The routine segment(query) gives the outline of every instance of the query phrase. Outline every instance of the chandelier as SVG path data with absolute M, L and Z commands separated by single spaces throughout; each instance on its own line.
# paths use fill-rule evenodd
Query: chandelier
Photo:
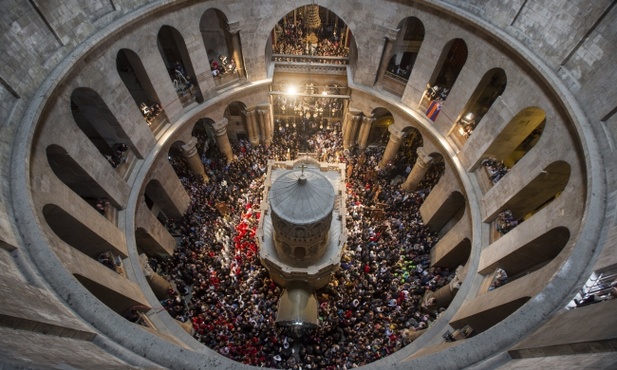
M 306 27 L 311 30 L 316 30 L 320 28 L 321 26 L 321 20 L 319 14 L 319 6 L 314 4 L 310 4 L 312 5 L 308 5 L 306 16 Z
M 342 114 L 344 95 L 331 95 L 332 93 L 336 94 L 339 90 L 339 86 L 316 86 L 311 83 L 306 83 L 303 87 L 303 91 L 299 91 L 293 86 L 288 86 L 284 93 L 276 95 L 273 105 L 276 113 L 281 115 L 294 116 L 307 119 L 314 118 L 316 119 L 328 117 L 338 117 Z

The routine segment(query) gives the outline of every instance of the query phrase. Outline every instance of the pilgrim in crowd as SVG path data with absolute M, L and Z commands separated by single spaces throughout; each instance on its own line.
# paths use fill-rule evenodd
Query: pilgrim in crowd
M 493 184 L 495 184 L 504 176 L 508 173 L 509 169 L 503 162 L 504 161 L 499 161 L 493 157 L 489 157 L 482 160 L 481 164 L 482 164 L 488 173 L 489 177 Z
M 498 214 L 496 221 L 496 228 L 498 232 L 502 235 L 506 234 L 517 226 L 521 222 L 515 218 L 511 210 L 507 209 Z
M 418 209 L 443 172 L 443 163 L 431 167 L 416 192 L 405 192 L 399 188 L 410 163 L 397 163 L 379 169 L 378 164 L 384 149 L 379 147 L 343 150 L 339 124 L 312 131 L 282 124 L 277 128 L 271 147 L 253 146 L 242 139 L 233 144 L 235 160 L 228 164 L 215 145 L 202 156 L 210 181 L 206 183 L 194 176 L 179 152 L 170 151 L 170 161 L 191 198 L 191 203 L 183 219 L 168 221 L 167 228 L 180 242 L 172 257 L 164 258 L 149 257 L 149 265 L 175 287 L 161 303 L 172 317 L 182 322 L 191 322 L 195 338 L 210 348 L 229 358 L 250 365 L 292 369 L 346 369 L 361 366 L 389 355 L 411 342 L 410 334 L 427 329 L 443 309 L 436 311 L 421 310 L 424 293 L 437 290 L 451 281 L 455 271 L 429 266 L 430 252 L 438 237 L 423 225 Z M 315 153 L 321 161 L 345 163 L 352 168 L 346 186 L 347 224 L 348 238 L 340 267 L 326 287 L 318 291 L 320 326 L 299 336 L 275 324 L 278 298 L 283 291 L 269 277 L 267 270 L 260 264 L 255 234 L 258 225 L 268 159 L 294 160 L 299 153 Z M 401 152 L 415 153 L 419 141 L 415 141 L 415 146 Z

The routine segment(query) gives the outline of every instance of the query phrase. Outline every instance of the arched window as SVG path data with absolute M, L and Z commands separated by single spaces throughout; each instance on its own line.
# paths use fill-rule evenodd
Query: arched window
M 112 206 L 116 209 L 122 209 L 122 206 L 94 179 L 69 155 L 65 149 L 57 145 L 49 145 L 46 150 L 47 158 L 50 166 L 55 175 L 66 185 L 91 206 L 106 217 L 111 218 Z
M 231 35 L 227 18 L 224 13 L 216 9 L 208 9 L 202 15 L 200 22 L 200 30 L 206 52 L 208 56 L 208 61 L 214 81 L 217 86 L 221 86 L 231 81 L 236 80 L 241 77 L 241 68 L 242 64 L 241 51 L 237 50 L 240 46 L 237 34 Z
M 351 45 L 355 44 L 349 28 L 341 18 L 327 9 L 315 4 L 298 7 L 283 17 L 275 26 L 271 33 L 271 37 L 267 45 L 266 56 L 271 55 L 272 61 L 285 63 L 292 62 L 298 62 L 302 63 L 311 62 L 330 64 L 348 64 Z
M 502 95 L 506 87 L 507 80 L 505 72 L 500 68 L 494 68 L 485 73 L 485 74 L 478 84 L 466 105 L 456 121 L 451 133 L 459 147 L 463 145 L 476 127 L 498 97 Z
M 248 141 L 249 131 L 242 112 L 246 109 L 246 105 L 244 103 L 235 101 L 229 104 L 226 109 L 224 115 L 228 119 L 227 132 L 230 138 L 231 139 L 236 141 L 242 139 Z M 256 117 L 260 134 L 265 137 L 267 128 L 262 126 L 261 122 L 259 117 Z M 266 125 L 265 121 L 263 125 Z
M 215 124 L 213 120 L 209 118 L 200 118 L 195 124 L 192 131 L 192 136 L 197 138 L 198 142 L 197 143 L 198 153 L 207 153 L 209 149 L 216 145 L 216 140 L 214 131 L 211 124 Z
M 540 108 L 534 107 L 530 107 L 523 110 L 513 117 L 503 130 L 499 134 L 484 153 L 482 163 L 481 176 L 489 176 L 491 186 L 496 183 L 507 174 L 512 167 L 533 148 L 540 138 L 546 122 L 546 113 Z
M 441 236 L 445 235 L 463 216 L 465 208 L 465 198 L 460 192 L 454 191 L 445 199 L 438 209 L 429 220 L 426 221 L 426 226 Z
M 423 96 L 423 103 L 428 106 L 428 102 L 435 100 L 446 100 L 448 95 L 457 79 L 466 61 L 468 54 L 467 46 L 464 40 L 458 38 L 450 41 L 444 46 L 440 57 L 432 75 L 428 82 L 429 88 Z
M 415 127 L 408 126 L 402 130 L 405 136 L 397 154 L 398 158 L 395 162 L 396 169 L 394 170 L 395 174 L 406 177 L 408 175 L 415 164 L 418 156 L 417 149 L 423 146 L 423 138 L 420 132 Z
M 127 258 L 127 253 L 124 246 L 117 246 L 109 242 L 103 237 L 85 225 L 81 221 L 58 206 L 53 204 L 48 204 L 43 207 L 43 215 L 47 223 L 54 233 L 63 241 L 74 248 L 96 260 L 104 253 L 111 251 L 114 255 L 123 258 Z
M 493 241 L 506 234 L 549 204 L 558 197 L 565 188 L 569 180 L 571 169 L 569 164 L 564 161 L 556 161 L 545 167 L 539 175 L 513 196 L 501 207 L 501 211 L 494 218 L 495 231 Z
M 168 159 L 174 170 L 180 179 L 192 179 L 192 173 L 184 156 L 183 153 L 182 147 L 185 143 L 181 141 L 175 141 L 170 147 L 168 153 Z
M 398 36 L 392 49 L 392 54 L 386 62 L 387 66 L 385 73 L 386 76 L 405 82 L 408 80 L 418 55 L 422 43 L 424 39 L 425 31 L 424 26 L 418 18 L 414 17 L 409 17 L 402 20 L 398 27 L 400 30 Z
M 179 31 L 172 27 L 164 25 L 160 28 L 157 39 L 157 43 L 159 51 L 167 69 L 171 80 L 184 108 L 196 100 L 199 104 L 203 99 L 196 87 L 197 80 L 191 59 L 184 40 Z
M 100 152 L 119 173 L 123 174 L 127 171 L 129 166 L 124 163 L 130 163 L 135 157 L 139 157 L 136 151 L 132 148 L 132 144 L 129 137 L 114 115 L 101 98 L 94 90 L 87 88 L 76 88 L 71 95 L 71 109 L 73 117 L 77 125 L 81 130 L 90 140 Z
M 374 145 L 385 146 L 388 142 L 389 138 L 389 134 L 388 128 L 394 123 L 394 119 L 392 114 L 388 109 L 379 107 L 374 109 L 372 113 L 374 120 L 370 128 L 367 145 Z
M 161 106 L 158 96 L 138 55 L 130 49 L 122 49 L 118 51 L 116 58 L 116 66 L 118 73 L 135 102 L 151 130 L 155 132 L 167 122 L 167 118 Z
M 163 226 L 167 225 L 168 221 L 181 218 L 183 215 L 177 208 L 165 189 L 158 180 L 150 180 L 146 186 L 144 193 L 144 197 L 146 204 Z

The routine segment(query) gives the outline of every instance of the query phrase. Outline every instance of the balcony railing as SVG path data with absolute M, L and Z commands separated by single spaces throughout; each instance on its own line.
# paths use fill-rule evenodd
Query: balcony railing
M 276 54 L 272 56 L 272 61 L 274 64 L 277 72 L 300 73 L 332 74 L 339 75 L 345 75 L 347 72 L 347 66 L 349 62 L 349 58 L 345 57 L 308 56 L 300 55 L 290 55 Z

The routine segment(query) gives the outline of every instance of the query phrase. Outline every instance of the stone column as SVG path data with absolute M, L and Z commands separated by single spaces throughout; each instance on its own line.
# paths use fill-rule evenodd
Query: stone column
M 362 116 L 360 111 L 353 112 L 350 110 L 346 115 L 345 119 L 346 123 L 344 126 L 344 130 L 343 134 L 344 140 L 343 144 L 345 149 L 347 149 L 355 143 L 356 139 L 356 135 L 360 121 Z
M 381 81 L 391 59 L 393 55 L 393 51 L 394 45 L 398 37 L 400 29 L 388 29 L 384 38 L 384 43 L 385 43 L 381 61 L 379 69 L 375 80 L 375 84 Z
M 228 23 L 230 33 L 232 42 L 232 57 L 235 61 L 237 70 L 240 77 L 245 77 L 244 62 L 241 47 L 240 40 L 240 36 L 239 34 L 240 30 L 239 26 L 239 22 L 235 22 L 231 23 Z
M 209 178 L 205 172 L 200 156 L 197 152 L 197 148 L 196 146 L 197 142 L 197 138 L 192 137 L 189 142 L 182 146 L 182 154 L 186 159 L 193 173 L 198 176 L 202 178 L 204 182 L 208 182 Z
M 401 186 L 402 189 L 408 191 L 414 191 L 422 180 L 425 174 L 429 168 L 431 161 L 432 163 L 433 158 L 424 151 L 423 147 L 418 147 L 417 152 L 418 156 L 415 164 L 410 173 L 405 181 Z
M 434 309 L 447 308 L 454 298 L 457 292 L 460 287 L 461 282 L 456 275 L 455 278 L 450 281 L 450 283 L 442 287 L 434 292 L 429 292 L 424 298 L 424 304 L 428 307 Z
M 139 256 L 140 262 L 142 266 L 144 274 L 153 292 L 160 301 L 169 297 L 169 292 L 173 290 L 173 286 L 164 278 L 155 272 L 150 266 L 147 261 L 147 257 L 143 254 Z
M 259 120 L 259 126 L 261 130 L 261 137 L 262 141 L 266 147 L 269 147 L 271 143 L 273 135 L 272 123 L 271 122 L 271 117 L 268 104 L 267 105 L 259 106 L 257 111 Z
M 248 131 L 249 141 L 251 145 L 255 146 L 259 145 L 260 140 L 256 120 L 256 112 L 254 108 L 244 112 L 246 120 L 247 129 Z
M 381 168 L 385 167 L 390 161 L 394 160 L 398 152 L 405 134 L 401 132 L 394 132 L 390 132 L 389 140 L 385 149 L 384 154 L 378 165 Z
M 372 124 L 376 121 L 374 117 L 363 116 L 362 121 L 359 137 L 358 140 L 360 149 L 363 150 L 367 147 L 368 141 L 369 136 Z
M 226 158 L 228 163 L 232 162 L 233 158 L 233 153 L 231 145 L 229 139 L 227 135 L 227 126 L 228 122 L 227 118 L 223 118 L 221 121 L 212 125 L 215 132 L 216 137 L 217 145 L 220 151 L 224 154 Z

